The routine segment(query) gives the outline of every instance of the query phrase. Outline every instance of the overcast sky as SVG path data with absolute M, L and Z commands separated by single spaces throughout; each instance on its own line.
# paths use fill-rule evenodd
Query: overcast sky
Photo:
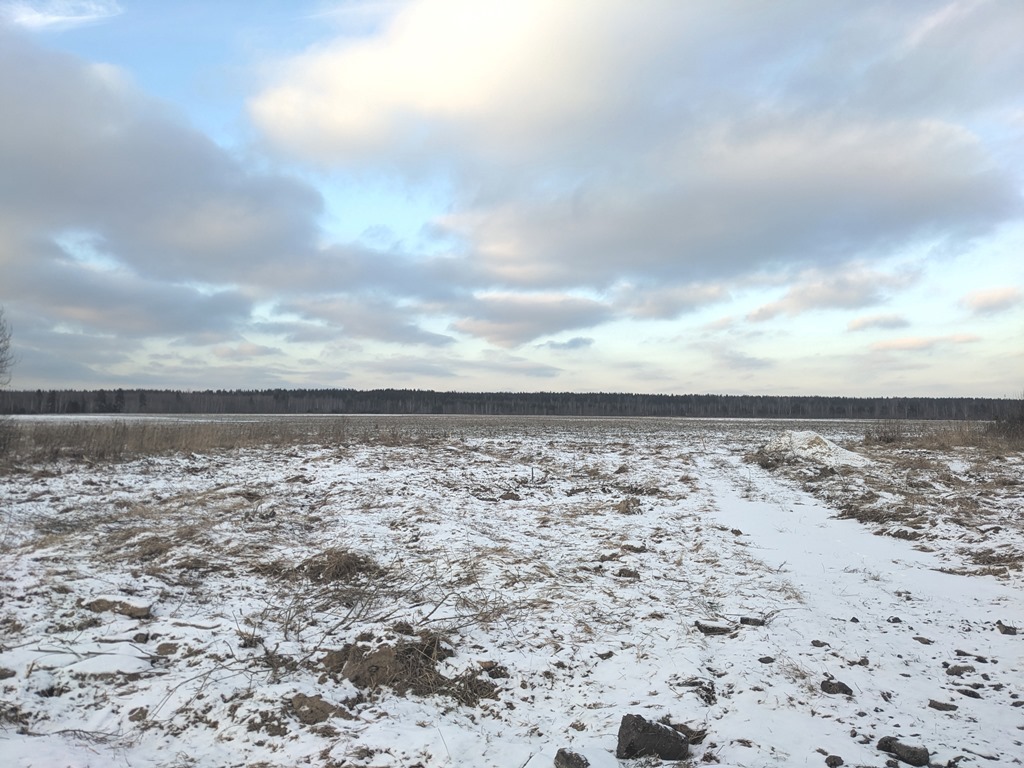
M 145 387 L 204 388 L 331 387 L 783 394 L 1020 396 L 1024 388 L 1024 3 L 1017 0 L 829 0 L 237 0 L 0 0 L 0 301 L 14 332 L 13 388 Z

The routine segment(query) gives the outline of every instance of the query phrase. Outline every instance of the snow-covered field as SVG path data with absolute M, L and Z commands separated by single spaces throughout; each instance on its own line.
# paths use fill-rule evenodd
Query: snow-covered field
M 162 456 L 109 464 L 62 460 L 0 471 L 0 761 L 5 766 L 553 766 L 560 747 L 597 766 L 658 765 L 658 758 L 616 759 L 619 722 L 630 713 L 677 726 L 691 741 L 689 765 L 755 766 L 884 765 L 897 757 L 877 747 L 883 737 L 928 750 L 932 766 L 1024 763 L 1024 455 L 977 449 L 864 444 L 865 424 L 661 420 L 492 419 L 363 417 L 343 444 Z M 897 749 L 903 760 L 918 761 L 920 751 Z

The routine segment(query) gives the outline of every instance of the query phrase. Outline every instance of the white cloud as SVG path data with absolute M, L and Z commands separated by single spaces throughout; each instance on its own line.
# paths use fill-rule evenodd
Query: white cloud
M 612 308 L 596 300 L 561 294 L 480 294 L 457 308 L 462 316 L 451 325 L 458 332 L 485 339 L 500 347 L 514 347 L 546 335 L 568 330 L 594 327 L 613 318 Z
M 895 329 L 909 326 L 909 321 L 900 314 L 890 313 L 888 314 L 879 314 L 855 318 L 850 321 L 847 326 L 847 331 L 858 331 L 870 329 Z
M 871 345 L 872 350 L 882 352 L 919 352 L 930 351 L 938 347 L 976 343 L 982 339 L 975 334 L 953 334 L 942 336 L 932 336 L 910 337 L 880 341 Z
M 0 17 L 10 24 L 32 30 L 63 29 L 97 23 L 120 15 L 123 11 L 117 0 L 21 0 L 0 4 Z
M 855 265 L 846 271 L 829 274 L 814 271 L 805 274 L 790 288 L 782 299 L 759 307 L 748 315 L 748 319 L 757 322 L 768 320 L 783 314 L 793 316 L 812 310 L 856 309 L 880 303 L 893 292 L 911 285 L 918 277 L 913 273 L 887 274 Z M 866 321 L 853 321 L 850 326 L 866 327 Z M 886 319 L 875 317 L 873 324 L 877 325 Z M 890 316 L 888 322 L 894 322 Z
M 1021 304 L 1024 299 L 1024 295 L 1018 288 L 1011 286 L 996 288 L 971 292 L 962 298 L 961 305 L 976 315 L 991 315 L 1003 312 Z

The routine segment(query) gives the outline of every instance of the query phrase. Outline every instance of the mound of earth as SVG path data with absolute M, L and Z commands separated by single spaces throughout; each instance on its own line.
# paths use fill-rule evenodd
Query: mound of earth
M 871 462 L 866 457 L 843 448 L 814 431 L 787 431 L 772 438 L 758 453 L 758 460 L 764 466 L 772 467 L 787 463 L 798 462 L 807 462 L 818 466 L 834 468 L 840 466 L 863 467 Z

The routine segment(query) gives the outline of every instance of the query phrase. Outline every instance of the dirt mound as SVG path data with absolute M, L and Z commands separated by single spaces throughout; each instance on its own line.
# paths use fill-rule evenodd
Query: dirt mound
M 380 642 L 368 637 L 337 651 L 330 651 L 321 662 L 330 673 L 350 681 L 359 689 L 373 691 L 386 686 L 401 694 L 412 694 L 422 696 L 447 695 L 464 704 L 475 705 L 482 699 L 497 697 L 497 685 L 479 676 L 485 669 L 468 671 L 453 678 L 446 677 L 437 670 L 437 663 L 454 656 L 454 652 L 443 639 L 436 635 L 424 631 L 416 639 Z M 491 670 L 485 677 L 492 678 L 499 676 Z
M 842 466 L 861 467 L 869 464 L 870 460 L 861 455 L 842 448 L 833 442 L 813 431 L 787 431 L 773 438 L 753 455 L 753 459 L 763 467 L 771 469 L 784 464 L 798 462 L 809 463 L 818 466 L 832 468 Z

